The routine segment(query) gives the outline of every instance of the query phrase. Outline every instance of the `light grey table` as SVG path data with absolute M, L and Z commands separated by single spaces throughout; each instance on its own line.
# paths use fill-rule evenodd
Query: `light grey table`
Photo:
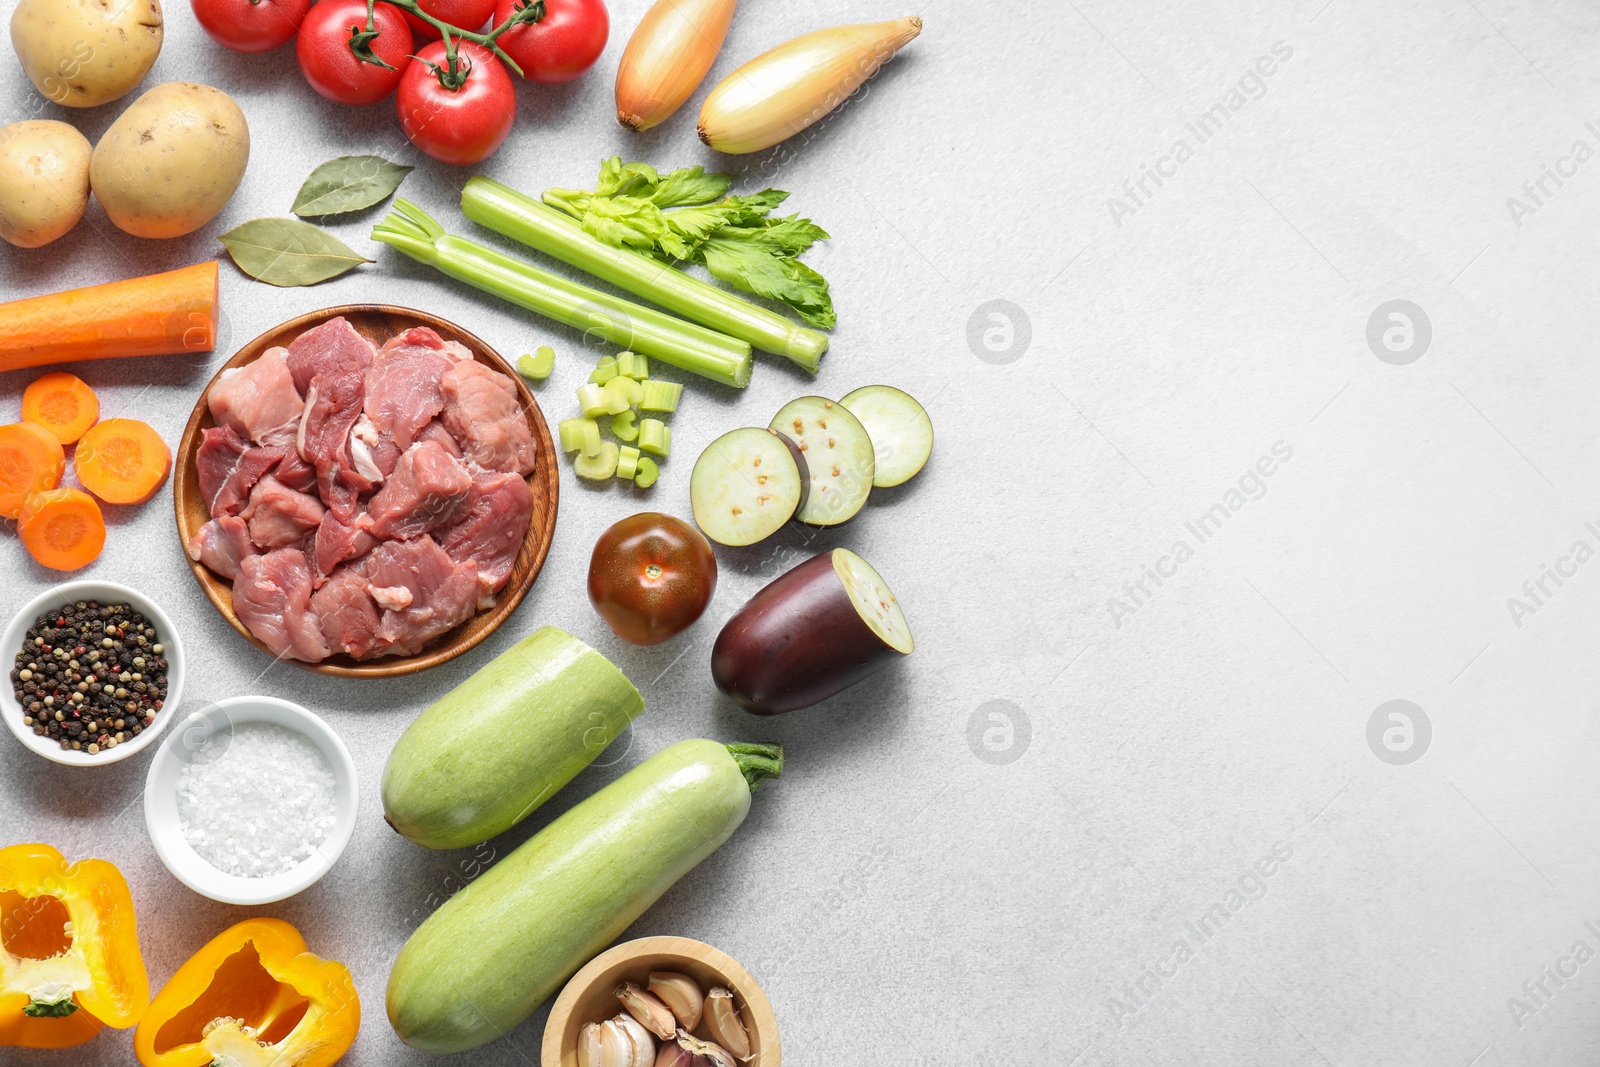
M 1600 15 L 1580 3 L 958 4 L 928 0 L 925 34 L 842 111 L 789 146 L 721 160 L 694 141 L 692 111 L 641 137 L 613 125 L 610 76 L 643 2 L 623 0 L 595 75 L 564 88 L 523 87 L 517 131 L 483 172 L 527 190 L 584 184 L 607 153 L 733 169 L 749 189 L 774 183 L 834 235 L 811 259 L 832 281 L 842 322 L 817 382 L 766 359 L 745 394 L 691 387 L 674 425 L 675 458 L 650 496 L 579 486 L 564 467 L 559 530 L 543 576 L 510 624 L 472 654 L 409 681 L 357 684 L 274 665 L 229 630 L 198 593 L 173 532 L 169 490 L 141 509 L 112 509 L 109 547 L 87 574 L 130 582 L 160 600 L 183 630 L 193 665 L 186 703 L 257 691 L 298 700 L 328 718 L 358 756 L 364 811 L 353 845 L 324 882 L 283 905 L 246 911 L 201 900 L 168 876 L 148 844 L 139 803 L 147 758 L 76 774 L 0 744 L 0 843 L 37 839 L 119 863 L 134 887 L 147 966 L 157 987 L 208 937 L 247 914 L 279 914 L 354 972 L 368 1015 L 350 1065 L 423 1064 L 387 1028 L 381 1002 L 389 960 L 422 917 L 462 880 L 461 855 L 424 853 L 379 820 L 377 783 L 389 745 L 422 708 L 535 625 L 562 625 L 608 653 L 645 689 L 650 707 L 627 740 L 492 850 L 500 857 L 559 811 L 666 743 L 691 735 L 783 741 L 790 763 L 733 841 L 675 888 L 631 930 L 707 939 L 748 964 L 772 997 L 792 1063 L 1583 1065 L 1600 1042 L 1600 943 L 1595 646 L 1600 630 L 1600 442 L 1597 438 L 1600 198 Z M 582 595 L 588 550 L 605 525 L 643 506 L 686 514 L 689 462 L 711 438 L 811 389 L 833 396 L 877 380 L 898 383 L 926 401 L 940 436 L 927 472 L 834 531 L 788 530 L 763 549 L 724 553 L 717 601 L 695 631 L 653 651 L 622 646 Z M 0 292 L 20 296 L 178 266 L 216 253 L 215 233 L 253 216 L 281 214 L 316 162 L 359 151 L 420 163 L 404 192 L 463 230 L 453 202 L 465 173 L 414 156 L 385 104 L 361 112 L 327 105 L 303 86 L 287 52 L 252 59 L 221 51 L 176 3 L 151 79 L 207 81 L 236 95 L 250 119 L 255 151 L 242 188 L 223 216 L 192 237 L 158 244 L 117 233 L 96 207 L 74 234 L 40 253 L 0 249 Z M 774 721 L 747 717 L 714 692 L 707 648 L 721 621 L 788 563 L 833 544 L 862 551 L 901 595 L 919 642 L 913 658 L 825 705 Z M 448 283 L 367 241 L 370 216 L 333 227 L 378 262 L 318 289 L 276 291 L 224 268 L 225 340 L 234 344 L 312 307 L 381 298 L 452 316 L 511 354 L 548 340 L 562 361 L 539 395 L 549 418 L 564 417 L 589 361 L 575 336 Z M 209 357 L 78 367 L 116 414 L 138 414 L 174 440 L 221 352 Z M 894 4 L 748 2 L 712 77 L 802 29 L 909 13 Z M 128 1037 L 111 1033 L 73 1054 L 0 1053 L 17 1065 L 132 1063 Z M 535 1063 L 543 1016 L 460 1060 L 485 1066 Z M 0 613 L 56 580 L 4 541 Z M 1 121 L 41 110 L 19 72 L 0 72 Z M 93 139 L 119 108 L 71 115 Z M 0 377 L 13 409 L 28 373 Z

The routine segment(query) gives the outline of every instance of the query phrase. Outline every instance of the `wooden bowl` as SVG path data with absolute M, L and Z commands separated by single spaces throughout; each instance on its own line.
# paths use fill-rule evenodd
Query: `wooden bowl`
M 553 538 L 557 512 L 559 477 L 554 446 L 545 418 L 526 383 L 502 357 L 478 337 L 447 320 L 408 308 L 378 304 L 358 304 L 333 307 L 307 313 L 274 327 L 241 347 L 217 373 L 251 362 L 273 346 L 287 346 L 297 335 L 334 317 L 344 316 L 357 331 L 379 345 L 410 328 L 425 326 L 468 347 L 476 361 L 508 375 L 517 386 L 537 450 L 535 469 L 527 480 L 534 498 L 529 532 L 509 578 L 490 611 L 479 612 L 415 656 L 358 661 L 341 653 L 314 664 L 292 659 L 286 661 L 306 670 L 328 675 L 375 678 L 407 675 L 439 665 L 470 650 L 495 630 L 519 605 L 541 570 Z M 203 431 L 215 425 L 205 400 L 215 376 L 197 401 L 177 449 L 174 500 L 179 537 L 185 549 L 193 535 L 211 516 L 199 488 L 196 456 Z M 233 610 L 232 584 L 190 558 L 190 568 L 208 598 L 234 629 L 270 657 L 271 651 L 250 633 Z
M 716 985 L 732 991 L 755 1052 L 747 1067 L 780 1067 L 781 1049 L 777 1023 L 768 999 L 748 971 L 729 956 L 710 945 L 689 938 L 660 936 L 643 938 L 616 945 L 587 964 L 567 984 L 557 998 L 548 1017 L 542 1043 L 541 1067 L 577 1067 L 577 1040 L 583 1026 L 611 1018 L 623 1010 L 613 991 L 627 979 L 644 985 L 651 970 L 670 970 L 688 974 L 706 991 Z

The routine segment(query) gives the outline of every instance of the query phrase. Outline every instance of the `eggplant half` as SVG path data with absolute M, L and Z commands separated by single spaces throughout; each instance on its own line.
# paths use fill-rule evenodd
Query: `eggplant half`
M 801 563 L 761 589 L 721 630 L 712 650 L 712 674 L 717 687 L 745 709 L 758 714 L 780 714 L 813 705 L 848 688 L 913 650 L 912 636 L 902 610 L 886 583 L 863 558 L 845 549 L 836 548 Z

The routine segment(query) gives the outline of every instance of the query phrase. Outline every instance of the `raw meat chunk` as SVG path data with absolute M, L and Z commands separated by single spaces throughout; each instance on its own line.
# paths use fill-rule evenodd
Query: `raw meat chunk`
M 413 655 L 429 642 L 474 615 L 478 590 L 476 563 L 457 564 L 427 534 L 411 541 L 387 541 L 374 548 L 364 559 L 369 595 L 382 595 L 389 604 L 401 605 L 384 610 L 378 634 L 394 654 Z
M 191 558 L 201 563 L 220 576 L 232 580 L 238 576 L 240 560 L 259 553 L 252 541 L 245 520 L 235 516 L 225 515 L 207 522 L 197 531 L 186 547 Z
M 461 458 L 462 452 L 459 442 L 453 437 L 440 420 L 434 419 L 417 434 L 417 441 L 434 441 L 442 446 L 454 457 Z
M 361 414 L 364 395 L 363 376 L 355 371 L 329 375 L 319 375 L 313 380 L 299 427 L 297 442 L 300 455 L 316 468 L 320 495 L 324 503 L 344 522 L 351 522 L 359 495 L 377 484 L 357 470 L 350 452 L 350 434 Z
M 471 491 L 457 509 L 450 523 L 439 532 L 438 539 L 441 546 L 457 563 L 476 562 L 479 586 L 479 608 L 487 608 L 493 605 L 493 596 L 508 580 L 529 528 L 533 503 L 532 493 L 522 476 L 510 473 L 483 472 L 474 476 Z
M 308 555 L 318 576 L 331 575 L 340 562 L 362 556 L 377 543 L 376 539 L 355 524 L 343 522 L 330 510 L 325 513 L 308 550 Z M 358 514 L 354 518 L 357 522 L 365 516 Z
M 454 354 L 447 351 L 440 336 L 427 327 L 409 329 L 385 344 L 366 373 L 366 414 L 379 433 L 389 436 L 402 451 L 412 444 L 418 432 L 443 409 L 445 402 L 441 379 L 456 360 Z
M 332 319 L 299 335 L 288 345 L 286 362 L 296 387 L 304 394 L 317 374 L 335 374 L 353 371 L 362 374 L 371 366 L 377 351 L 376 346 L 360 334 L 341 316 Z
M 388 434 L 381 433 L 364 412 L 351 430 L 350 445 L 352 459 L 358 471 L 375 482 L 380 482 L 390 476 L 403 451 Z
M 273 476 L 286 486 L 299 492 L 315 492 L 317 488 L 317 473 L 315 468 L 300 456 L 297 450 L 291 447 L 285 449 L 285 454 L 273 472 Z
M 461 361 L 450 367 L 443 380 L 445 403 L 442 416 L 444 426 L 460 445 L 464 459 L 481 469 L 529 474 L 534 468 L 535 446 L 517 389 L 507 376 L 476 362 Z
M 473 486 L 472 474 L 434 440 L 415 444 L 401 456 L 392 475 L 368 503 L 367 530 L 380 540 L 407 539 L 423 534 L 448 521 Z
M 254 361 L 242 367 L 225 370 L 208 392 L 207 401 L 212 417 L 219 426 L 227 426 L 259 444 L 280 443 L 299 421 L 304 403 L 286 364 L 287 351 L 280 347 L 271 349 Z
M 200 489 L 211 516 L 236 515 L 244 505 L 256 483 L 284 459 L 285 450 L 282 446 L 254 447 L 231 426 L 219 426 L 205 429 L 197 454 L 197 470 Z
M 345 653 L 358 660 L 380 655 L 388 647 L 377 639 L 381 616 L 366 588 L 366 581 L 361 565 L 340 566 L 310 600 L 311 609 L 318 619 L 323 636 L 332 651 Z
M 304 553 L 294 548 L 280 548 L 264 555 L 244 557 L 233 591 L 233 609 L 252 634 L 279 658 L 293 658 L 308 662 L 319 662 L 330 654 L 321 632 L 317 618 L 310 610 L 312 580 Z
M 269 474 L 258 482 L 252 492 L 247 506 L 238 517 L 247 521 L 250 539 L 264 551 L 300 543 L 311 530 L 316 529 L 323 519 L 326 509 L 315 496 L 290 489 Z

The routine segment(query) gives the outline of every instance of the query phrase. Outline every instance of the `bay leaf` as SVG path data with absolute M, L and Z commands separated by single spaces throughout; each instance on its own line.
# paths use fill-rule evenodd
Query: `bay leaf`
M 331 234 L 303 221 L 286 218 L 261 218 L 244 223 L 218 237 L 241 270 L 255 279 L 280 287 L 311 285 L 343 274 L 361 263 L 372 261 L 358 254 Z
M 395 163 L 375 154 L 340 157 L 321 164 L 309 176 L 297 194 L 291 210 L 295 215 L 303 217 L 325 216 L 358 211 L 379 203 L 395 191 L 413 167 Z

